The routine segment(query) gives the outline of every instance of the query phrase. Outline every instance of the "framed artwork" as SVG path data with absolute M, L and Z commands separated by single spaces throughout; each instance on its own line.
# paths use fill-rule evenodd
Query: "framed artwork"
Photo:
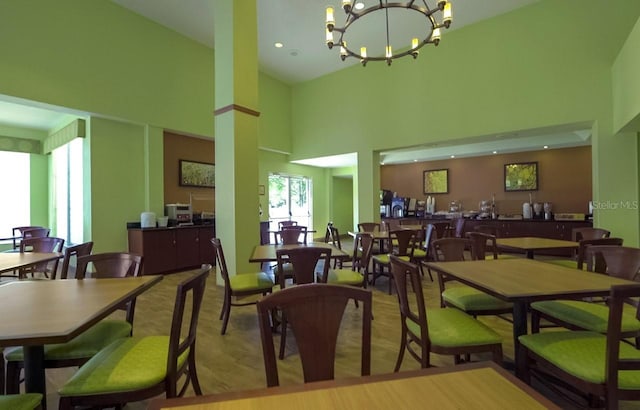
M 448 193 L 448 169 L 439 169 L 435 170 L 425 170 L 423 173 L 423 186 L 424 194 L 444 194 Z
M 513 163 L 504 165 L 504 188 L 505 192 L 516 191 L 531 191 L 538 190 L 538 162 L 526 162 L 524 163 Z
M 187 160 L 179 160 L 179 186 L 186 186 L 208 188 L 215 188 L 215 165 L 211 163 L 207 163 Z

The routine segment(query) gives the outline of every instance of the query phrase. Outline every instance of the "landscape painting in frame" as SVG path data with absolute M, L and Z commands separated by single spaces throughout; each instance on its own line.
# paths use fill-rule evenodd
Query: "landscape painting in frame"
M 425 170 L 423 173 L 423 182 L 424 194 L 444 194 L 448 193 L 448 169 L 439 169 L 435 170 Z
M 527 162 L 525 163 L 513 163 L 504 165 L 504 191 L 531 191 L 538 190 L 538 162 Z
M 183 160 L 179 160 L 179 182 L 180 186 L 186 186 L 208 188 L 215 188 L 215 165 L 211 163 Z

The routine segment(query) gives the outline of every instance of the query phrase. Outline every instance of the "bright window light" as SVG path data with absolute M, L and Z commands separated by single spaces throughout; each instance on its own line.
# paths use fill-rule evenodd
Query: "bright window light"
M 0 189 L 3 199 L 0 203 L 0 237 L 12 237 L 12 227 L 27 226 L 31 225 L 30 218 L 30 154 L 22 153 L 0 151 L 0 175 L 4 175 L 0 180 Z

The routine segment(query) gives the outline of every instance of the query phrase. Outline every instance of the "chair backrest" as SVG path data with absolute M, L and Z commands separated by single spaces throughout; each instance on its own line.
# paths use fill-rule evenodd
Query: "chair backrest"
M 65 240 L 61 238 L 45 236 L 43 237 L 32 237 L 23 239 L 20 243 L 20 252 L 41 252 L 45 253 L 56 252 L 62 252 Z M 42 272 L 46 274 L 51 273 L 53 279 L 58 266 L 59 260 L 55 259 L 54 261 L 35 264 L 25 269 L 21 269 L 21 277 L 28 272 Z
M 465 236 L 472 241 L 471 249 L 472 259 L 475 260 L 482 260 L 486 259 L 487 251 L 491 251 L 492 253 L 493 259 L 498 259 L 497 246 L 496 236 L 475 231 L 472 232 L 467 232 Z
M 188 370 L 187 366 L 195 363 L 195 357 L 197 326 L 205 288 L 206 279 L 211 270 L 211 265 L 203 265 L 195 275 L 181 282 L 177 288 L 172 320 L 167 362 L 167 381 L 166 394 L 167 398 L 177 397 L 188 385 L 191 379 L 187 376 L 183 388 L 177 389 L 178 378 Z M 179 357 L 188 351 L 191 360 L 185 360 L 182 367 L 178 368 Z M 183 333 L 183 321 L 189 317 L 189 324 Z M 190 301 L 190 309 L 187 308 L 187 301 Z
M 18 249 L 20 245 L 20 241 L 24 236 L 24 231 L 35 229 L 43 228 L 45 227 L 37 226 L 21 226 L 17 227 L 13 227 L 12 229 L 13 245 L 13 249 Z M 45 235 L 43 236 L 49 236 L 47 235 L 49 234 Z
M 586 262 L 587 270 L 602 273 L 606 273 L 606 265 L 600 254 L 592 254 L 588 261 L 586 251 L 587 247 L 595 245 L 622 246 L 623 244 L 623 238 L 600 238 L 598 239 L 583 239 L 579 241 L 579 247 L 576 254 L 577 268 L 578 269 L 582 270 Z
M 307 226 L 292 225 L 290 226 L 284 226 L 278 234 L 283 245 L 290 245 L 294 244 L 307 243 Z
M 392 253 L 396 255 L 403 256 L 408 256 L 413 257 L 414 245 L 416 238 L 416 231 L 409 229 L 399 229 L 397 230 L 393 230 L 388 232 L 389 238 L 389 243 L 392 243 L 392 238 L 397 239 L 397 245 L 393 248 Z
M 339 231 L 336 227 L 332 226 L 328 228 L 329 236 L 329 240 L 326 242 L 332 245 L 341 250 L 342 250 L 342 248 Z
M 257 306 L 262 344 L 267 386 L 270 387 L 279 385 L 278 371 L 274 348 L 270 312 L 277 307 L 287 316 L 287 321 L 294 333 L 302 364 L 305 383 L 324 380 L 334 379 L 334 367 L 337 338 L 345 308 L 349 300 L 353 299 L 362 303 L 362 334 L 361 375 L 370 375 L 371 341 L 371 313 L 372 297 L 370 291 L 355 287 L 325 284 L 308 284 L 289 288 L 269 295 L 257 302 Z
M 369 233 L 358 233 L 354 239 L 353 243 L 352 270 L 366 273 L 369 265 L 372 254 L 374 241 L 373 236 Z
M 372 222 L 365 222 L 363 223 L 359 223 L 358 226 L 358 231 L 361 232 L 375 232 L 380 231 L 380 223 Z
M 78 257 L 85 256 L 91 254 L 93 246 L 93 242 L 89 241 L 81 244 L 70 246 L 64 248 L 64 254 L 62 266 L 60 274 L 60 279 L 68 279 L 69 267 L 71 263 L 71 260 L 74 256 L 77 260 Z M 51 279 L 56 279 L 55 272 Z M 77 267 L 77 261 L 76 264 Z
M 117 278 L 135 276 L 139 276 L 142 268 L 143 257 L 139 255 L 127 253 L 114 252 L 110 253 L 103 253 L 86 255 L 77 258 L 76 279 L 92 278 Z M 88 269 L 89 264 L 92 264 L 93 268 L 90 272 Z
M 424 242 L 423 246 L 427 256 L 429 258 L 431 254 L 431 244 L 434 239 L 435 227 L 433 224 L 427 224 L 425 228 L 424 237 Z
M 445 222 L 433 222 L 434 227 L 436 232 L 436 239 L 441 239 L 449 236 L 450 224 L 451 223 L 447 221 Z
M 628 280 L 638 280 L 638 276 L 640 269 L 640 248 L 605 245 L 591 245 L 586 248 L 587 267 L 589 268 L 590 261 L 595 260 L 594 264 L 593 271 Z M 599 265 L 599 260 L 604 265 Z
M 329 228 L 333 227 L 333 222 L 331 221 L 329 221 L 326 228 L 325 233 L 324 241 L 325 243 L 329 243 L 331 240 L 331 229 Z
M 408 319 L 420 326 L 420 334 L 413 334 L 426 344 L 429 339 L 427 321 L 427 315 L 422 287 L 421 278 L 418 266 L 410 262 L 404 260 L 392 254 L 390 257 L 391 273 L 396 285 L 401 317 L 401 324 L 404 331 L 412 333 L 407 326 Z M 408 283 L 411 283 L 411 287 L 415 300 L 410 302 L 409 298 Z M 428 353 L 427 355 L 422 357 L 428 357 Z
M 431 241 L 433 258 L 437 261 L 464 261 L 465 259 L 464 253 L 465 249 L 471 249 L 473 245 L 471 239 L 461 238 L 443 238 Z
M 620 357 L 619 353 L 622 336 L 622 329 L 621 328 L 623 307 L 625 300 L 640 297 L 640 284 L 635 285 L 622 285 L 612 286 L 609 299 L 608 298 L 609 312 L 607 334 L 605 368 L 605 390 L 607 393 L 606 402 L 606 408 L 613 409 L 618 408 L 619 386 L 619 371 L 640 370 L 640 359 L 624 359 Z
M 606 238 L 610 238 L 610 231 L 601 228 L 585 227 L 580 228 L 576 228 L 572 229 L 572 241 L 578 242 L 582 240 L 586 240 Z
M 316 266 L 320 260 L 323 262 L 321 279 L 326 282 L 328 275 L 331 253 L 331 249 L 318 247 L 309 246 L 289 249 L 276 249 L 278 272 L 285 272 L 284 264 L 290 263 L 294 282 L 298 285 L 312 283 L 315 281 L 316 273 Z M 285 288 L 285 275 L 278 275 L 281 289 Z
M 44 237 L 48 237 L 50 233 L 50 229 L 48 228 L 39 227 L 35 228 L 30 228 L 22 230 L 22 237 L 23 239 Z
M 500 236 L 500 230 L 497 226 L 491 225 L 477 225 L 472 229 L 477 232 L 483 233 L 495 236 L 497 238 L 501 237 Z
M 278 229 L 281 230 L 285 227 L 298 225 L 298 222 L 296 221 L 289 220 L 287 221 L 279 221 L 278 224 Z
M 216 271 L 220 274 L 223 279 L 225 287 L 229 292 L 230 288 L 230 282 L 229 275 L 224 254 L 220 238 L 213 238 L 210 240 L 214 249 L 216 267 Z
M 459 238 L 463 237 L 464 229 L 466 220 L 463 218 L 457 218 L 451 222 L 451 228 L 449 228 L 453 230 L 453 236 Z

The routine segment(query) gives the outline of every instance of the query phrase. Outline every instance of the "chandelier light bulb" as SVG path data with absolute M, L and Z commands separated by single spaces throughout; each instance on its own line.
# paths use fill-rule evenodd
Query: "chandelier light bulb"
M 327 29 L 326 32 L 326 43 L 329 49 L 332 49 L 333 45 L 334 45 L 333 32 Z
M 328 31 L 332 31 L 335 26 L 334 11 L 333 7 L 327 7 L 326 10 L 326 26 Z
M 340 56 L 343 62 L 345 60 L 348 54 L 346 48 L 346 42 L 343 42 L 340 47 Z
M 439 28 L 434 28 L 432 33 L 431 40 L 436 46 L 438 45 L 441 37 L 440 30 Z
M 419 43 L 419 39 L 418 38 L 414 38 L 413 37 L 412 42 L 411 48 L 414 49 L 416 49 L 418 47 Z
M 342 7 L 346 14 L 350 12 L 352 8 L 352 4 L 351 0 L 342 0 Z
M 391 45 L 387 45 L 385 49 L 385 56 L 388 60 L 389 59 L 393 56 L 392 49 Z
M 446 2 L 444 6 L 443 13 L 443 23 L 447 28 L 450 26 L 452 19 L 452 11 L 451 4 L 450 2 Z

